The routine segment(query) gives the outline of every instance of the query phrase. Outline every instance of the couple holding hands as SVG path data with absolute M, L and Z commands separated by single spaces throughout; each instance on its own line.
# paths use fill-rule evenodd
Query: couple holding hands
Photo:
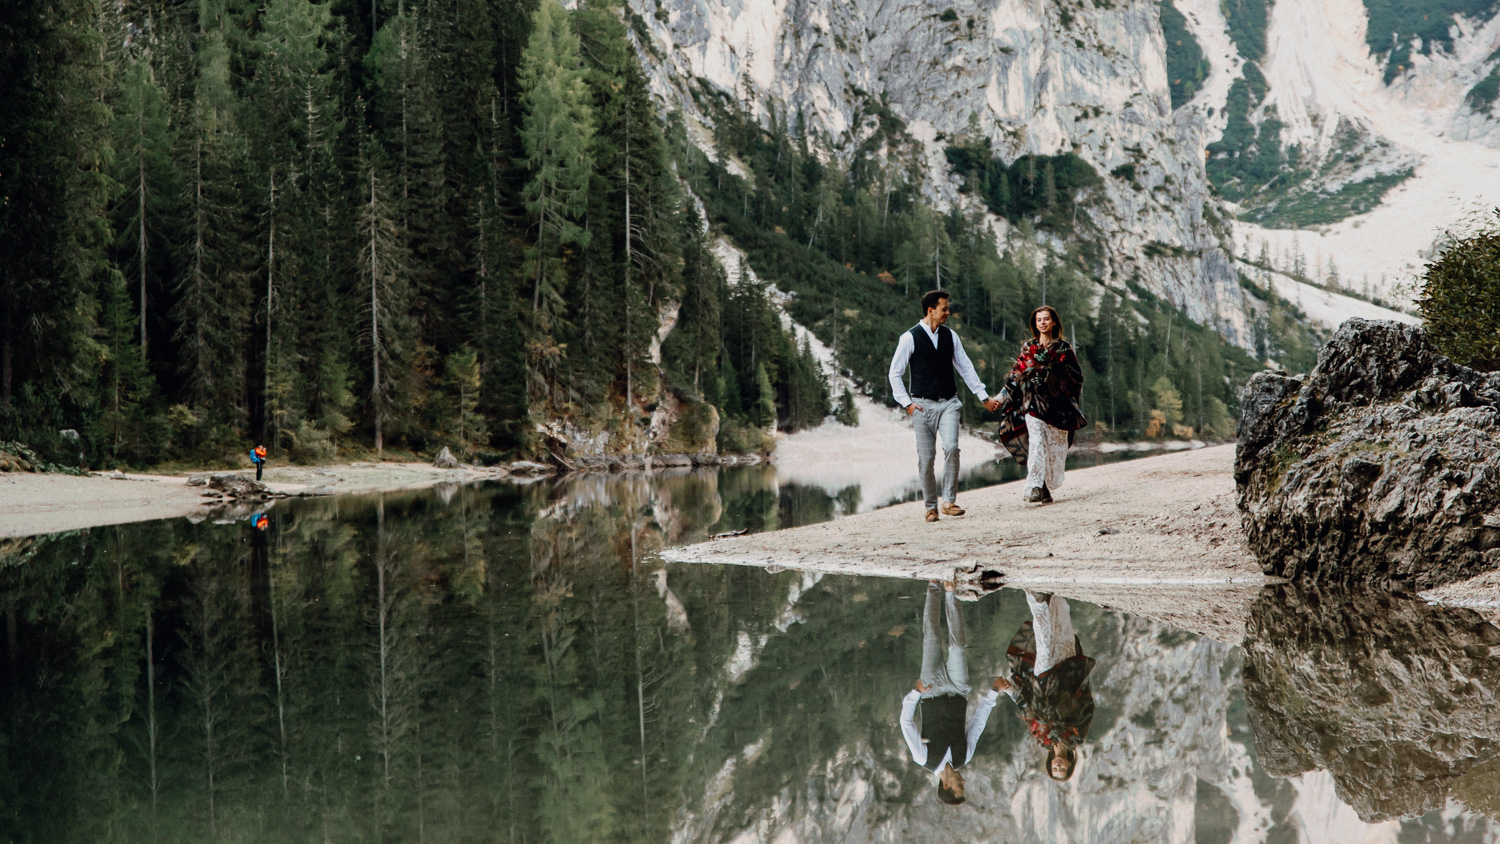
M 971 758 L 1001 692 L 1010 696 L 1033 741 L 1045 752 L 1045 770 L 1052 781 L 1065 782 L 1073 776 L 1078 760 L 1077 749 L 1087 736 L 1096 709 L 1089 679 L 1095 660 L 1085 655 L 1071 623 L 1070 607 L 1064 598 L 1046 593 L 1025 593 L 1032 618 L 1022 624 L 1007 646 L 1007 674 L 996 678 L 968 713 L 969 682 L 965 651 L 967 643 L 963 620 L 952 583 L 928 585 L 923 617 L 922 667 L 915 688 L 903 698 L 899 725 L 913 760 L 935 776 L 939 800 L 952 806 L 965 802 L 965 783 L 960 770 Z M 947 639 L 944 643 L 939 636 L 939 612 L 947 614 Z M 921 710 L 921 725 L 916 724 L 919 706 Z
M 1028 503 L 1051 503 L 1052 493 L 1062 485 L 1066 455 L 1075 431 L 1088 424 L 1079 406 L 1083 376 L 1076 352 L 1064 338 L 1062 320 L 1055 309 L 1045 304 L 1031 312 L 1030 337 L 1023 345 L 998 396 L 990 397 L 955 333 L 944 325 L 950 314 L 950 294 L 935 289 L 922 296 L 923 319 L 900 337 L 887 375 L 895 400 L 913 418 L 917 444 L 919 473 L 923 488 L 928 523 L 938 521 L 941 515 L 962 516 L 965 511 L 956 504 L 960 452 L 958 442 L 961 403 L 957 394 L 955 370 L 988 411 L 1000 413 L 1000 442 L 1027 473 L 1022 495 Z M 941 494 L 934 473 L 936 440 L 941 437 L 945 459 Z M 909 391 L 902 378 L 908 367 L 912 376 Z
M 1029 339 L 1024 342 L 998 396 L 990 398 L 956 334 L 944 325 L 950 314 L 950 295 L 935 289 L 922 296 L 923 320 L 900 337 L 888 374 L 893 396 L 913 419 L 928 523 L 966 513 L 956 502 L 959 468 L 960 401 L 957 395 L 955 370 L 989 412 L 1000 414 L 999 441 L 1027 473 L 1022 495 L 1027 503 L 1047 504 L 1063 482 L 1066 455 L 1075 431 L 1088 424 L 1079 407 L 1083 377 L 1076 352 L 1063 337 L 1063 322 L 1055 309 L 1045 304 L 1031 312 Z M 1087 735 L 1095 708 L 1088 678 L 1094 664 L 1074 633 L 1067 601 L 1055 595 L 1026 593 L 1032 617 L 1014 635 L 1007 650 L 1008 674 L 997 678 L 969 714 L 965 631 L 951 582 L 942 586 L 929 583 L 924 610 L 922 669 L 916 687 L 903 700 L 900 727 L 913 760 L 935 775 L 941 802 L 957 806 L 965 801 L 963 776 L 957 771 L 970 759 L 1001 692 L 1012 696 L 1032 738 L 1046 751 L 1046 771 L 1054 781 L 1071 779 L 1077 762 L 1076 748 Z M 933 466 L 939 436 L 945 452 L 943 485 L 940 493 Z M 945 603 L 948 628 L 946 646 L 939 638 L 939 617 Z M 912 376 L 909 390 L 901 379 L 908 367 Z M 916 725 L 919 705 L 922 711 L 921 726 Z

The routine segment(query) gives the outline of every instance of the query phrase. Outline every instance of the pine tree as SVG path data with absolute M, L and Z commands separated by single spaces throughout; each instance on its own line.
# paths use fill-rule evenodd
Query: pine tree
M 399 415 L 410 403 L 411 356 L 414 352 L 409 316 L 410 296 L 407 277 L 408 257 L 399 237 L 388 183 L 390 168 L 381 165 L 379 149 L 368 139 L 360 156 L 360 176 L 364 195 L 360 207 L 358 228 L 361 244 L 359 259 L 360 279 L 365 292 L 365 320 L 370 370 L 369 410 L 376 452 L 382 453 L 387 420 L 405 421 Z
M 477 353 L 471 348 L 466 347 L 447 355 L 444 365 L 443 393 L 437 429 L 445 439 L 455 445 L 461 455 L 472 454 L 473 444 L 486 442 L 489 437 L 486 423 L 478 411 L 481 377 Z
M 154 64 L 156 39 L 150 38 L 121 60 L 127 63 L 114 96 L 113 139 L 116 152 L 114 178 L 126 189 L 116 212 L 117 252 L 124 269 L 131 274 L 135 289 L 138 323 L 136 337 L 139 357 L 148 358 L 149 334 L 150 290 L 159 287 L 162 271 L 169 268 L 169 248 L 162 241 L 175 195 L 179 192 L 178 179 L 171 156 L 174 140 L 166 98 Z
M 777 418 L 777 410 L 775 402 L 775 393 L 764 361 L 756 364 L 754 371 L 754 383 L 756 398 L 751 413 L 751 420 L 753 424 L 763 428 L 768 428 L 775 425 Z
M 481 138 L 484 167 L 480 193 L 475 199 L 475 242 L 473 260 L 478 301 L 476 324 L 482 383 L 480 409 L 497 423 L 494 433 L 502 447 L 521 444 L 527 436 L 528 380 L 525 337 L 522 331 L 516 281 L 518 277 L 511 232 L 504 216 L 507 209 L 504 192 L 509 158 L 507 139 L 509 126 L 503 108 L 503 100 L 498 91 L 491 95 Z
M 546 331 L 559 315 L 567 246 L 587 247 L 588 231 L 578 223 L 587 203 L 592 164 L 588 147 L 594 128 L 576 34 L 572 31 L 570 17 L 557 0 L 542 0 L 533 19 L 533 31 L 522 57 L 520 75 L 525 112 L 521 133 L 532 178 L 525 188 L 526 207 L 535 228 L 535 239 L 528 255 L 533 274 L 532 309 L 540 329 Z
M 109 151 L 102 44 L 99 37 L 101 4 L 92 0 L 61 0 L 57 3 L 12 5 L 0 18 L 0 75 L 7 80 L 0 106 L 0 237 L 7 246 L 0 248 L 0 404 L 0 438 L 27 438 L 43 452 L 57 435 L 49 420 L 65 412 L 69 421 L 94 404 L 99 352 L 95 324 L 101 284 L 108 278 L 108 231 L 104 223 L 107 204 L 117 189 L 105 172 Z
M 704 235 L 699 231 L 700 221 L 695 209 L 689 206 L 681 227 L 683 264 L 682 271 L 683 292 L 678 317 L 678 327 L 667 338 L 664 354 L 680 376 L 709 401 L 717 404 L 721 398 L 714 369 L 715 359 L 722 344 L 720 291 L 727 286 L 722 269 L 708 248 Z
M 175 338 L 190 411 L 178 417 L 191 421 L 193 445 L 225 451 L 246 419 L 246 357 L 243 350 L 248 345 L 250 318 L 247 237 L 237 187 L 244 174 L 245 146 L 238 125 L 240 101 L 232 86 L 231 59 L 227 30 L 230 25 L 228 10 L 221 4 L 206 6 L 200 13 L 199 50 L 188 125 L 181 137 L 185 223 L 179 261 L 183 266 L 176 279 Z
M 291 0 L 271 0 L 263 9 L 253 42 L 256 71 L 249 100 L 255 116 L 254 141 L 257 173 L 264 175 L 259 269 L 263 282 L 259 295 L 261 402 L 258 439 L 275 447 L 282 441 L 282 429 L 306 416 L 304 377 L 298 365 L 303 347 L 298 319 L 320 279 L 316 241 L 318 193 L 311 190 L 314 178 L 326 185 L 320 165 L 327 152 L 331 104 L 329 58 L 325 43 L 332 20 L 329 5 Z
M 105 353 L 101 390 L 101 402 L 104 449 L 111 459 L 131 463 L 146 463 L 159 458 L 160 437 L 151 424 L 153 382 L 141 356 L 135 336 L 136 326 L 128 282 L 122 273 L 114 272 L 105 286 L 102 314 Z

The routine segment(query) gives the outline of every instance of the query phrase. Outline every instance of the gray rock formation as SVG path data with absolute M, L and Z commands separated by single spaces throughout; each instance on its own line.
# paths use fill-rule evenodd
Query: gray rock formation
M 455 469 L 459 467 L 459 461 L 445 445 L 434 459 L 433 466 L 440 469 Z
M 550 465 L 529 461 L 515 461 L 504 467 L 511 475 L 522 477 L 535 477 L 556 474 L 556 469 Z
M 1456 781 L 1474 767 L 1500 755 L 1500 659 L 1500 630 L 1472 610 L 1430 605 L 1413 597 L 1368 590 L 1356 591 L 1324 586 L 1314 591 L 1287 586 L 1271 588 L 1256 606 L 1244 646 L 1246 657 L 1243 672 L 1247 708 L 1260 763 L 1272 776 L 1291 777 L 1319 768 L 1331 772 L 1339 797 L 1368 822 L 1417 816 L 1443 807 Z
M 1431 346 L 1420 329 L 1394 322 L 1347 321 L 1320 354 L 1315 371 L 1306 379 L 1278 373 L 1258 373 L 1243 390 L 1235 472 L 1241 515 L 1248 542 L 1266 573 L 1296 579 L 1436 586 L 1500 567 L 1500 373 L 1480 373 L 1451 363 Z
M 242 476 L 229 474 L 216 474 L 208 477 L 207 486 L 211 489 L 216 490 L 233 499 L 264 499 L 272 497 L 271 491 L 263 483 Z

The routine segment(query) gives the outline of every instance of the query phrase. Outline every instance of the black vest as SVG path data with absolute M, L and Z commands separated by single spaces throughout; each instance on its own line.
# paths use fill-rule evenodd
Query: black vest
M 954 343 L 952 333 L 944 325 L 937 328 L 938 343 L 935 348 L 923 325 L 918 325 L 909 330 L 913 340 L 913 352 L 909 363 L 911 375 L 910 393 L 913 397 L 937 400 L 944 400 L 954 397 L 957 393 L 954 375 Z
M 924 767 L 937 773 L 944 757 L 951 748 L 951 763 L 955 769 L 967 762 L 967 740 L 966 731 L 967 698 L 958 695 L 946 694 L 921 700 L 922 718 L 921 736 L 927 743 L 927 761 Z

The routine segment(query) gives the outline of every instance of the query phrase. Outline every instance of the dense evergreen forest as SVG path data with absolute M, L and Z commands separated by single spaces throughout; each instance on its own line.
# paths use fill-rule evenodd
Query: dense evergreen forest
M 1089 202 L 1089 178 L 1070 161 L 998 162 L 1006 177 L 972 186 L 1018 227 L 1013 243 L 998 243 L 976 212 L 939 213 L 922 199 L 919 175 L 876 152 L 910 143 L 898 118 L 872 97 L 882 134 L 837 165 L 800 118 L 770 107 L 769 124 L 730 92 L 702 90 L 699 108 L 716 116 L 712 151 L 692 145 L 682 119 L 652 100 L 631 39 L 632 13 L 613 0 L 589 0 L 570 13 L 554 0 L 329 0 L 203 0 L 199 2 L 58 0 L 23 4 L 0 20 L 7 94 L 0 108 L 0 383 L 0 441 L 21 440 L 49 459 L 98 465 L 224 460 L 257 440 L 298 461 L 393 447 L 420 453 L 446 444 L 479 462 L 548 449 L 538 423 L 562 422 L 626 449 L 695 450 L 765 450 L 772 425 L 788 430 L 822 422 L 836 401 L 809 350 L 782 327 L 768 283 L 791 295 L 788 311 L 833 347 L 856 384 L 878 398 L 894 336 L 921 316 L 914 302 L 930 286 L 954 291 L 960 329 L 992 390 L 1008 366 L 1025 313 L 1045 300 L 1061 308 L 1090 365 L 1086 410 L 1108 431 L 1128 436 L 1229 432 L 1237 385 L 1257 364 L 1142 290 L 1106 290 L 1076 203 Z M 762 282 L 726 277 L 712 249 L 721 234 L 745 251 Z M 1077 245 L 1064 251 L 1038 247 L 1030 227 L 1063 229 Z M 675 410 L 670 440 L 649 440 L 651 415 L 665 403 Z

